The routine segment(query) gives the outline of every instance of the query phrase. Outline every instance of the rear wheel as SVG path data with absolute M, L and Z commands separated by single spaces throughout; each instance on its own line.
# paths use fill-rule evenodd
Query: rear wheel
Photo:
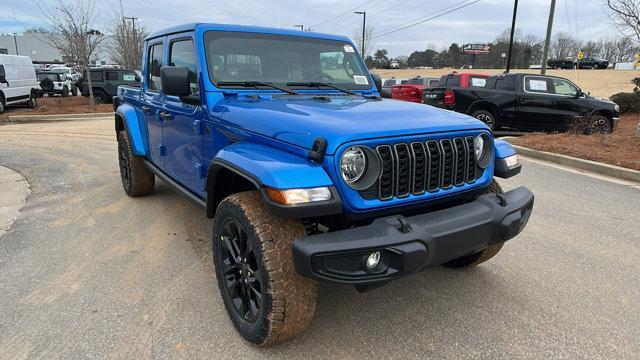
M 108 99 L 107 95 L 104 91 L 100 90 L 95 90 L 94 93 L 94 97 L 95 103 L 100 104 L 106 104 L 108 103 Z
M 443 266 L 453 268 L 462 268 L 475 266 L 487 261 L 495 256 L 500 251 L 504 244 L 503 242 L 497 244 L 491 245 L 484 249 L 478 252 L 460 257 L 443 264 Z M 486 190 L 487 193 L 503 194 L 503 189 L 494 179 Z
M 68 90 L 67 86 L 63 86 L 62 93 L 62 97 L 67 97 L 69 94 L 69 88 Z
M 28 106 L 26 107 L 32 108 L 32 109 L 37 107 L 37 103 L 36 96 L 35 92 L 32 91 L 30 94 L 30 97 L 26 104 Z
M 142 157 L 136 156 L 133 152 L 131 144 L 128 135 L 125 131 L 120 131 L 117 136 L 118 144 L 119 165 L 123 187 L 127 195 L 133 197 L 147 195 L 153 192 L 155 183 L 155 175 L 144 165 Z
M 5 105 L 6 107 L 4 97 L 0 95 L 0 114 L 4 113 L 5 111 Z
M 496 128 L 496 119 L 495 115 L 491 112 L 486 110 L 478 110 L 474 112 L 473 112 L 471 116 L 478 119 L 482 121 L 489 126 L 492 131 Z
M 77 86 L 74 85 L 72 89 L 71 93 L 74 97 L 78 95 L 78 90 Z
M 294 240 L 306 234 L 305 229 L 301 221 L 275 217 L 267 211 L 259 191 L 248 191 L 234 194 L 224 199 L 218 206 L 214 220 L 213 247 L 216 276 L 220 292 L 228 314 L 239 333 L 250 342 L 263 346 L 273 344 L 297 335 L 306 329 L 314 316 L 316 301 L 316 281 L 298 275 L 293 265 L 292 246 Z

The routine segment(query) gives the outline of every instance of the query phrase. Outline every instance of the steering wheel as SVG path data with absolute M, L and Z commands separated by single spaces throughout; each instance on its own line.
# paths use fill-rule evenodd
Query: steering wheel
M 323 81 L 327 81 L 331 82 L 335 80 L 335 78 L 331 77 L 331 76 L 324 73 L 319 73 L 321 74 L 317 74 L 310 79 L 309 78 L 309 82 L 313 82 L 318 80 Z

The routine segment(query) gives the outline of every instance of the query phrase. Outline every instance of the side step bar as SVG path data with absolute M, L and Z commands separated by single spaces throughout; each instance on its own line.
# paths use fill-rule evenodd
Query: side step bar
M 195 203 L 201 207 L 206 208 L 206 202 L 202 199 L 188 190 L 186 189 L 176 182 L 161 170 L 149 161 L 145 159 L 144 162 L 145 166 L 166 184 L 168 185 L 176 191 L 182 194 Z

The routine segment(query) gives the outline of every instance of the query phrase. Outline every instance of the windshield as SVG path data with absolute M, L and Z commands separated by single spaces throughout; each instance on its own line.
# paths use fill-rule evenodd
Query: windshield
M 299 83 L 323 82 L 333 84 L 350 90 L 359 89 L 364 90 L 370 88 L 368 71 L 349 42 L 293 36 L 209 31 L 204 35 L 208 71 L 213 83 L 217 86 L 238 86 L 218 84 L 229 82 L 268 82 L 278 84 L 297 83 L 291 87 L 305 87 Z
M 60 75 L 62 74 L 54 73 L 38 73 L 37 76 L 38 81 L 41 81 L 47 78 L 53 81 L 60 81 Z

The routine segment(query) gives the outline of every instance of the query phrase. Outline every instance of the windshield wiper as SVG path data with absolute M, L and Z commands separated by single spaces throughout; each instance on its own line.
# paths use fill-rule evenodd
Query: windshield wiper
M 303 86 L 316 87 L 320 88 L 321 87 L 328 87 L 348 94 L 353 95 L 358 95 L 358 94 L 354 92 L 335 85 L 331 83 L 321 82 L 291 82 L 286 84 L 288 86 Z
M 233 86 L 252 87 L 256 88 L 260 86 L 270 87 L 293 95 L 298 95 L 298 92 L 295 91 L 284 86 L 277 85 L 272 83 L 256 81 L 241 81 L 233 82 L 228 81 L 224 82 L 219 82 L 215 85 L 226 86 Z

